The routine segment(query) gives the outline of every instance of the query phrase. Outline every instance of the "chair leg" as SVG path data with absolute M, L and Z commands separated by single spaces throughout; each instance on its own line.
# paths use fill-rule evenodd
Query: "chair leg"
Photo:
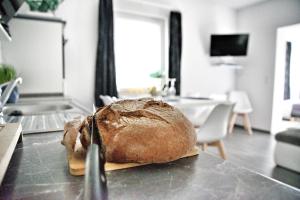
M 204 143 L 202 145 L 202 150 L 205 151 L 206 151 L 207 147 L 207 145 L 208 144 Z
M 229 128 L 229 133 L 231 134 L 233 131 L 234 126 L 236 121 L 237 115 L 237 113 L 233 113 L 233 114 L 230 121 Z
M 249 115 L 246 113 L 243 114 L 244 123 L 244 127 L 248 132 L 249 135 L 253 134 L 252 133 L 251 125 L 250 122 Z
M 227 159 L 227 157 L 225 153 L 225 150 L 223 142 L 221 140 L 217 142 L 216 141 L 216 146 L 217 146 L 221 157 L 225 160 Z
M 294 117 L 292 117 L 291 116 L 290 121 L 296 121 Z

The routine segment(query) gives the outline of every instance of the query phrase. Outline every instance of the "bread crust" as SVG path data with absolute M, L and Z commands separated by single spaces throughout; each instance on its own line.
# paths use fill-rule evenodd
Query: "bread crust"
M 126 162 L 149 163 L 162 163 L 172 161 L 180 158 L 189 152 L 192 151 L 196 143 L 196 135 L 193 126 L 189 120 L 177 109 L 164 102 L 151 99 L 141 99 L 137 100 L 124 100 L 113 103 L 100 109 L 96 113 L 96 122 L 106 149 L 106 160 L 110 162 L 126 163 Z M 82 124 L 80 130 L 81 135 L 80 138 L 82 144 L 86 149 L 91 141 L 87 132 L 90 125 L 89 116 Z

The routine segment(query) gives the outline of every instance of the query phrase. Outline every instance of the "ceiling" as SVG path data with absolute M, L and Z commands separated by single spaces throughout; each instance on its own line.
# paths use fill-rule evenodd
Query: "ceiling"
M 270 1 L 268 0 L 215 0 L 213 1 L 218 2 L 222 4 L 230 7 L 236 9 L 240 9 L 245 7 L 250 6 L 254 4 L 261 3 L 261 2 Z
M 235 9 L 240 9 L 249 6 L 259 3 L 267 1 L 270 1 L 268 0 L 197 0 L 200 1 L 213 1 L 217 3 L 219 3 L 232 8 Z M 149 2 L 157 4 L 161 4 L 164 5 L 164 4 L 168 5 L 171 0 L 130 0 L 133 1 L 140 1 Z M 180 1 L 188 1 L 186 0 L 177 0 Z

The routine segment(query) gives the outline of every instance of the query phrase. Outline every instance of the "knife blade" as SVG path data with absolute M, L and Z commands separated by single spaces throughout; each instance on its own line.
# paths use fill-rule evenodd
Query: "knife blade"
M 91 143 L 88 149 L 86 160 L 85 174 L 84 195 L 84 200 L 95 200 L 93 199 L 102 200 L 108 200 L 107 184 L 104 166 L 105 162 L 104 146 L 103 145 L 101 136 L 100 131 L 97 127 L 96 120 L 96 109 L 94 105 L 93 106 L 92 123 L 90 129 L 90 133 Z

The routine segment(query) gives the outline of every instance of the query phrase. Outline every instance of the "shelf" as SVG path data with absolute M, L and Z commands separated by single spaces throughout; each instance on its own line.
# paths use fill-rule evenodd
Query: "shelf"
M 214 67 L 221 67 L 225 68 L 238 69 L 243 69 L 243 66 L 238 64 L 231 64 L 223 63 L 219 63 L 217 64 L 213 64 Z

